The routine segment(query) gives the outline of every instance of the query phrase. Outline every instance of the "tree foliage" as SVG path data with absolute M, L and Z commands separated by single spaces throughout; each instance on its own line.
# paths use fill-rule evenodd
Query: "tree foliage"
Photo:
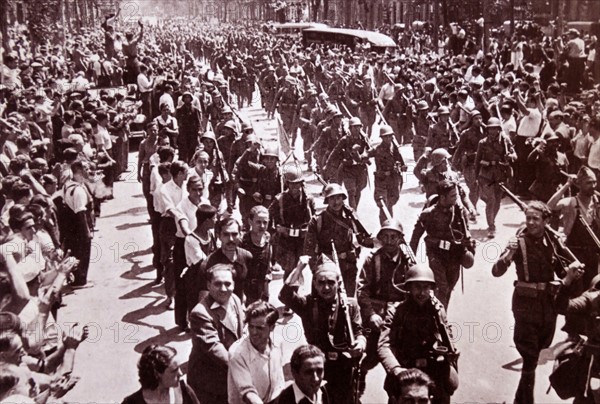
M 40 44 L 53 39 L 60 32 L 59 28 L 60 16 L 60 0 L 26 0 L 28 26 L 32 41 L 36 44 Z

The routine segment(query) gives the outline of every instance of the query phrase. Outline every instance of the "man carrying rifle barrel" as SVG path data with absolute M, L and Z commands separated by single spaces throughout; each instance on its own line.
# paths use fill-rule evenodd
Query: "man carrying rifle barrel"
M 525 211 L 526 219 L 526 227 L 519 230 L 516 236 L 509 241 L 508 245 L 492 269 L 492 274 L 497 277 L 502 276 L 514 260 L 517 276 L 512 302 L 512 308 L 515 319 L 514 340 L 516 347 L 523 359 L 521 375 L 514 402 L 520 404 L 534 403 L 535 372 L 541 350 L 549 347 L 554 337 L 557 315 L 554 303 L 555 294 L 558 290 L 559 283 L 555 282 L 555 274 L 561 278 L 565 272 L 566 265 L 560 254 L 564 254 L 565 250 L 559 244 L 557 239 L 549 237 L 546 227 L 550 222 L 551 212 L 547 205 L 539 201 L 533 201 L 528 204 Z M 580 262 L 574 261 L 569 266 L 569 271 L 573 267 L 583 267 Z
M 434 274 L 437 287 L 436 295 L 446 309 L 448 306 L 452 291 L 459 279 L 461 266 L 468 268 L 473 267 L 475 246 L 470 234 L 465 209 L 458 201 L 458 188 L 455 182 L 448 180 L 444 180 L 439 182 L 438 193 L 438 201 L 422 211 L 415 225 L 410 243 L 411 250 L 416 252 L 423 233 L 427 232 L 425 243 L 429 263 Z
M 570 176 L 567 182 L 548 200 L 548 207 L 553 211 L 560 213 L 561 225 L 566 236 L 566 244 L 569 248 L 585 266 L 585 272 L 569 289 L 571 298 L 579 296 L 589 287 L 592 280 L 598 273 L 598 268 L 600 248 L 592 237 L 592 233 L 597 238 L 600 233 L 600 198 L 594 193 L 597 182 L 596 175 L 588 166 L 582 166 L 578 172 L 576 178 Z M 566 317 L 566 321 L 564 330 L 570 334 L 585 334 L 584 325 L 585 321 L 581 316 L 569 314 Z M 563 197 L 574 183 L 580 189 L 576 195 L 569 197 Z M 586 221 L 586 227 L 582 221 Z
M 388 403 L 397 404 L 396 397 L 400 396 L 402 375 L 407 369 L 418 368 L 427 374 L 436 383 L 433 392 L 432 403 L 450 403 L 450 397 L 458 387 L 457 361 L 459 355 L 452 343 L 443 306 L 435 297 L 432 292 L 436 284 L 433 272 L 425 265 L 412 265 L 407 273 L 403 288 L 408 292 L 405 301 L 388 306 L 387 312 L 378 345 L 378 355 L 387 374 L 384 384 L 384 388 L 390 399 Z
M 349 404 L 355 402 L 353 383 L 353 378 L 359 361 L 366 347 L 366 341 L 362 331 L 362 323 L 359 309 L 355 299 L 344 299 L 340 292 L 340 284 L 342 280 L 339 267 L 331 261 L 322 262 L 316 269 L 313 276 L 313 292 L 305 296 L 300 296 L 297 289 L 305 282 L 302 273 L 308 261 L 304 260 L 295 268 L 286 280 L 279 296 L 280 301 L 292 309 L 301 318 L 307 342 L 318 347 L 325 353 L 326 359 L 324 370 L 324 378 L 327 382 L 327 390 L 332 404 Z M 354 344 L 349 344 L 350 326 L 354 340 Z
M 390 218 L 384 222 L 377 237 L 383 245 L 367 257 L 360 272 L 358 283 L 357 298 L 360 306 L 367 339 L 366 355 L 361 364 L 359 391 L 364 393 L 366 373 L 373 368 L 380 362 L 376 350 L 388 303 L 404 301 L 404 295 L 395 285 L 403 283 L 411 260 L 409 256 L 399 247 L 403 241 L 403 229 L 400 223 Z
M 354 296 L 356 287 L 357 267 L 357 259 L 361 253 L 359 243 L 368 248 L 373 248 L 372 241 L 369 236 L 364 230 L 356 218 L 355 212 L 343 203 L 347 198 L 346 192 L 339 184 L 331 183 L 326 186 L 324 192 L 325 201 L 327 208 L 312 218 L 309 223 L 304 245 L 304 255 L 310 256 L 314 262 L 321 254 L 332 255 L 332 244 L 330 240 L 334 240 L 335 248 L 338 254 L 340 268 L 348 296 Z

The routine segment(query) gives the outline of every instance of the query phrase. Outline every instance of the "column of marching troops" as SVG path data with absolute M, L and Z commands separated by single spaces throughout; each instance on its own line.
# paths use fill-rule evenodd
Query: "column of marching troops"
M 593 238 L 597 221 L 596 173 L 585 165 L 560 188 L 540 181 L 529 189 L 549 195 L 548 204 L 534 200 L 526 204 L 510 191 L 522 187 L 522 159 L 515 151 L 524 139 L 514 138 L 514 105 L 527 120 L 539 101 L 539 92 L 518 89 L 506 103 L 483 99 L 479 83 L 463 86 L 460 75 L 446 74 L 416 74 L 389 73 L 383 66 L 396 60 L 393 56 L 359 55 L 345 60 L 334 52 L 328 65 L 312 56 L 297 55 L 275 62 L 273 55 L 253 56 L 203 51 L 212 67 L 197 77 L 200 92 L 185 91 L 174 113 L 180 130 L 171 134 L 158 119 L 147 125 L 147 137 L 140 146 L 140 175 L 152 222 L 154 261 L 158 283 L 164 278 L 168 308 L 174 308 L 176 322 L 184 331 L 191 327 L 193 342 L 188 379 L 201 402 L 227 402 L 227 361 L 220 350 L 241 337 L 241 322 L 231 321 L 230 335 L 220 327 L 209 339 L 205 328 L 223 305 L 218 299 L 224 271 L 235 302 L 249 306 L 260 300 L 269 300 L 269 280 L 281 270 L 286 278 L 278 298 L 285 304 L 284 316 L 294 312 L 302 319 L 307 342 L 320 348 L 325 356 L 324 373 L 330 403 L 350 403 L 362 396 L 368 371 L 381 361 L 387 373 L 384 386 L 391 403 L 402 395 L 398 382 L 409 368 L 419 368 L 433 380 L 432 402 L 448 402 L 458 386 L 457 364 L 459 355 L 447 324 L 446 310 L 462 269 L 473 267 L 476 243 L 469 231 L 469 223 L 478 221 L 477 201 L 483 199 L 489 239 L 496 236 L 496 217 L 506 192 L 525 210 L 526 224 L 510 242 L 493 269 L 493 276 L 501 276 L 514 260 L 517 270 L 513 305 L 516 347 L 523 358 L 523 369 L 514 402 L 533 403 L 535 372 L 540 351 L 550 345 L 556 328 L 557 310 L 568 315 L 566 329 L 571 337 L 589 334 L 588 316 L 573 316 L 571 311 L 589 312 L 595 307 L 586 291 L 578 300 L 568 300 L 584 293 L 596 273 L 597 260 Z M 301 136 L 307 167 L 323 185 L 324 211 L 316 212 L 313 197 L 306 193 L 303 165 L 290 155 L 281 165 L 279 148 L 268 142 L 261 143 L 250 122 L 244 120 L 231 104 L 250 105 L 256 85 L 268 117 L 278 114 L 292 144 Z M 424 191 L 424 206 L 408 242 L 403 227 L 390 213 L 398 203 L 407 166 L 399 149 L 411 143 L 416 163 L 413 171 Z M 374 198 L 380 209 L 379 246 L 360 261 L 361 250 L 374 248 L 374 241 L 355 213 L 369 178 L 368 167 L 374 163 Z M 560 135 L 551 124 L 550 134 L 542 139 L 526 160 L 547 159 L 560 153 Z M 495 77 L 499 69 L 489 54 L 483 63 L 472 68 L 472 76 Z M 306 265 L 312 269 L 313 288 L 307 297 L 298 294 Z M 418 263 L 413 254 L 424 234 L 429 265 Z M 557 223 L 551 211 L 561 212 L 567 242 L 550 226 Z M 600 117 L 592 117 L 588 130 L 594 135 L 600 132 Z M 580 189 L 576 197 L 563 197 L 573 183 Z M 374 123 L 379 122 L 379 143 L 372 144 Z M 241 221 L 232 218 L 237 200 Z

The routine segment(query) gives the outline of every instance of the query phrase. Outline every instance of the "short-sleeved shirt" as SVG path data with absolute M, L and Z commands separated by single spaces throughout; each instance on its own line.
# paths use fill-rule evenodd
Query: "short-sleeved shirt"
M 70 179 L 65 185 L 65 189 L 64 200 L 65 204 L 76 214 L 87 210 L 87 205 L 91 202 L 91 198 L 84 185 L 78 183 Z M 70 191 L 73 187 L 73 192 Z

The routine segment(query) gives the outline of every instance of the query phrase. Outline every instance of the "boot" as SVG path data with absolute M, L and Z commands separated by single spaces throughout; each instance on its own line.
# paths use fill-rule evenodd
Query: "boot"
M 535 371 L 522 371 L 521 376 L 515 397 L 514 404 L 533 404 L 534 402 Z

